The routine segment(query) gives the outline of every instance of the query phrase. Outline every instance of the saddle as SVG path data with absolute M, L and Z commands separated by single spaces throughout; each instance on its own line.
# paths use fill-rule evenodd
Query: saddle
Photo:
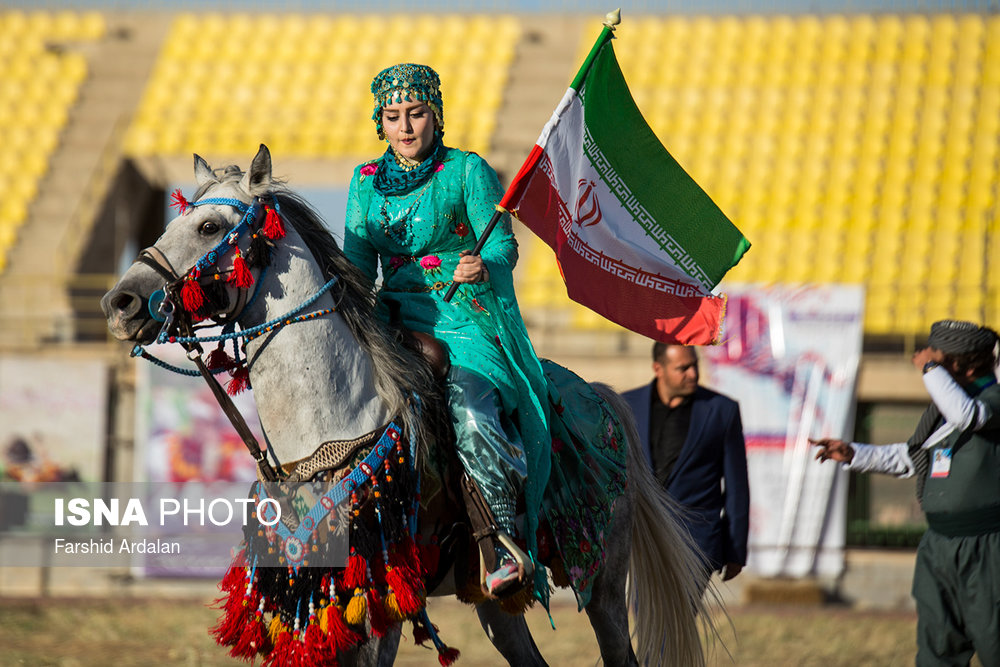
M 415 536 L 426 576 L 426 590 L 430 592 L 442 585 L 450 574 L 453 578 L 454 590 L 461 601 L 477 604 L 485 599 L 497 599 L 508 613 L 518 614 L 531 604 L 533 565 L 531 558 L 524 553 L 524 543 L 499 531 L 489 506 L 472 478 L 465 473 L 454 451 L 446 446 L 439 460 L 423 460 L 425 474 L 421 491 L 421 503 L 426 511 L 422 530 Z M 323 443 L 309 458 L 287 463 L 283 468 L 286 482 L 319 481 L 335 485 L 343 476 L 335 472 L 351 469 L 372 447 L 379 434 L 378 430 L 354 440 Z M 518 566 L 518 583 L 492 595 L 486 585 L 486 575 L 497 568 L 496 545 L 501 545 L 514 556 Z M 359 485 L 354 505 L 355 518 L 370 526 L 379 526 L 375 499 L 370 488 Z M 551 542 L 551 535 L 541 535 L 539 559 L 553 568 L 551 549 L 545 548 Z M 292 531 L 297 528 L 296 514 L 283 504 L 282 520 Z M 523 499 L 519 499 L 518 513 L 523 512 Z M 321 541 L 326 542 L 326 534 L 321 534 Z

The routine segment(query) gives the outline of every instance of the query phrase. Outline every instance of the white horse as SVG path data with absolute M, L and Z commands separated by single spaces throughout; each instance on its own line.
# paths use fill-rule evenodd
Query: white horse
M 246 173 L 234 166 L 214 172 L 200 156 L 194 157 L 197 192 L 191 202 L 179 198 L 185 213 L 172 220 L 152 248 L 145 250 L 101 301 L 111 332 L 119 339 L 144 345 L 156 339 L 164 324 L 152 315 L 166 285 L 179 316 L 181 284 L 199 290 L 181 278 L 198 277 L 206 294 L 188 305 L 202 316 L 216 317 L 258 334 L 245 340 L 246 363 L 267 445 L 283 464 L 308 459 L 322 442 L 358 440 L 397 418 L 418 438 L 420 447 L 433 447 L 426 416 L 413 408 L 412 395 L 434 401 L 435 382 L 430 368 L 373 315 L 374 291 L 343 255 L 318 216 L 303 200 L 272 178 L 270 153 L 263 144 Z M 627 492 L 615 502 L 606 540 L 606 557 L 586 607 L 605 665 L 655 664 L 704 665 L 698 618 L 710 624 L 696 585 L 699 557 L 671 504 L 644 464 L 630 411 L 607 386 L 593 385 L 621 421 L 628 438 Z M 546 665 L 533 641 L 522 614 L 509 614 L 498 600 L 484 599 L 476 610 L 489 639 L 512 666 Z M 335 656 L 339 664 L 392 665 L 402 628 L 398 621 L 379 631 L 369 623 L 352 628 L 364 640 Z M 276 204 L 285 225 L 283 237 L 263 245 L 260 202 Z M 452 595 L 463 586 L 453 576 L 428 576 L 429 595 Z M 223 278 L 246 267 L 236 267 L 234 248 L 252 261 L 253 288 L 246 279 L 227 282 Z M 636 646 L 633 651 L 627 614 L 634 609 Z M 421 508 L 420 522 L 434 522 L 433 509 Z M 223 289 L 208 290 L 212 276 Z M 247 245 L 247 237 L 256 233 L 253 251 Z M 302 304 L 309 304 L 310 314 L 302 314 Z M 226 251 L 226 238 L 236 241 Z

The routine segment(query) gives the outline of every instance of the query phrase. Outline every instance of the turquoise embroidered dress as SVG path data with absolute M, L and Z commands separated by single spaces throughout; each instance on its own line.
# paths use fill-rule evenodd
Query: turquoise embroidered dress
M 490 220 L 502 193 L 495 171 L 478 155 L 444 147 L 434 152 L 431 178 L 406 193 L 385 196 L 372 186 L 384 158 L 358 166 L 351 181 L 347 206 L 345 254 L 374 282 L 381 267 L 380 316 L 388 317 L 387 300 L 397 301 L 404 326 L 436 336 L 448 349 L 453 367 L 448 381 L 460 457 L 502 524 L 513 522 L 513 498 L 505 499 L 504 487 L 524 494 L 526 510 L 524 537 L 533 559 L 547 559 L 548 544 L 535 538 L 541 514 L 547 519 L 558 552 L 581 605 L 589 601 L 591 580 L 603 561 L 604 535 L 614 501 L 624 490 L 626 449 L 623 432 L 606 404 L 583 381 L 565 369 L 536 357 L 521 318 L 514 293 L 513 270 L 519 254 L 508 216 L 504 216 L 480 252 L 490 276 L 487 282 L 461 285 L 451 302 L 443 301 L 462 251 L 471 251 Z M 536 567 L 535 592 L 545 603 L 548 589 L 544 568 Z M 465 411 L 466 403 L 482 405 L 486 394 L 492 398 L 495 415 Z M 492 449 L 481 446 L 482 439 L 503 441 Z

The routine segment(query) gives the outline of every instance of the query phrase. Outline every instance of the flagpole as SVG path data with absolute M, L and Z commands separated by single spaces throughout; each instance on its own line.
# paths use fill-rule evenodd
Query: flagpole
M 604 27 L 598 38 L 570 86 L 576 91 L 581 83 L 600 49 L 611 37 L 616 27 L 621 21 L 620 8 L 606 14 L 603 23 Z M 502 198 L 489 222 L 479 238 L 471 254 L 475 257 L 479 255 L 487 239 L 504 214 L 509 213 L 505 205 L 514 197 L 513 187 L 520 181 L 516 177 Z M 533 150 L 519 172 L 519 174 L 533 167 L 541 152 Z M 453 281 L 444 298 L 445 303 L 451 301 L 460 284 Z
M 611 39 L 616 28 L 621 21 L 621 12 L 620 8 L 605 15 L 605 19 L 603 22 L 604 27 L 602 31 L 588 55 L 581 66 L 576 76 L 570 85 L 573 90 L 578 90 L 597 54 L 607 41 Z

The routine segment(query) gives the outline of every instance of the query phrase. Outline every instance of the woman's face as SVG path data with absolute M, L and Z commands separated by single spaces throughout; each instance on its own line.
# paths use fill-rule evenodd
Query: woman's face
M 425 102 L 403 101 L 382 107 L 382 125 L 386 138 L 397 153 L 414 162 L 420 162 L 426 158 L 434 144 L 435 120 L 433 112 Z

